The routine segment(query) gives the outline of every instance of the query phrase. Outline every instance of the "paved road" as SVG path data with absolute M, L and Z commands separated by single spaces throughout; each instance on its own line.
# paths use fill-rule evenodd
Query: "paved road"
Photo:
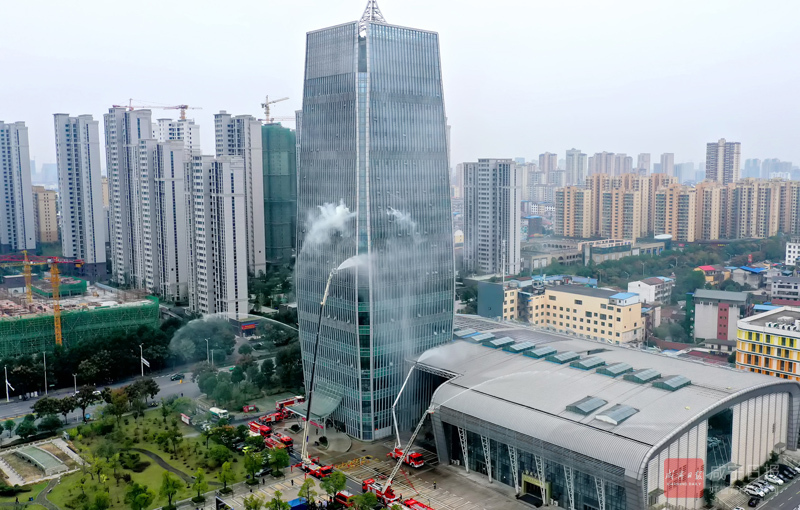
M 757 510 L 793 510 L 799 506 L 800 506 L 800 483 L 792 483 L 792 485 L 788 487 L 765 502 L 763 505 L 759 506 Z
M 191 372 L 184 372 L 188 377 L 182 381 L 170 381 L 170 374 L 152 376 L 160 387 L 160 391 L 155 398 L 156 401 L 174 395 L 182 395 L 194 399 L 200 396 L 200 391 L 196 383 L 190 381 Z M 4 421 L 10 418 L 16 418 L 31 413 L 33 405 L 37 399 L 33 398 L 26 401 L 16 400 L 12 398 L 10 403 L 0 402 L 0 420 Z M 51 392 L 47 396 L 54 397 L 63 397 L 73 393 L 72 387 Z M 135 379 L 131 379 L 110 385 L 111 388 L 119 388 L 129 384 Z M 68 415 L 69 421 L 77 421 L 80 417 L 80 409 Z M 93 415 L 104 403 L 87 408 L 87 413 Z

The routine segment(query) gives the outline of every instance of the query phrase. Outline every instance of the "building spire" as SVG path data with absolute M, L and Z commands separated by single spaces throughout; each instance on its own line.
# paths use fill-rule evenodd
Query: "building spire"
M 377 4 L 377 0 L 369 0 L 359 23 L 360 32 L 364 32 L 366 29 L 366 22 L 386 23 L 386 22 Z

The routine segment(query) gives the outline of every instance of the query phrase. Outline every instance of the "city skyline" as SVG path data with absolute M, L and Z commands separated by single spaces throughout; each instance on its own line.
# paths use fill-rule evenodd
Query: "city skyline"
M 448 14 L 457 4 L 446 1 L 431 5 L 415 0 L 408 2 L 385 1 L 380 8 L 396 22 L 439 31 L 444 59 L 443 78 L 453 139 L 453 162 L 472 161 L 487 154 L 533 157 L 549 150 L 560 155 L 573 146 L 590 155 L 607 149 L 628 155 L 674 153 L 676 162 L 702 162 L 705 142 L 722 138 L 740 141 L 745 149 L 741 158 L 800 161 L 800 151 L 793 142 L 800 128 L 780 121 L 798 112 L 790 96 L 800 80 L 800 71 L 782 61 L 783 50 L 797 47 L 800 37 L 790 31 L 800 5 L 772 3 L 769 9 L 717 2 L 704 3 L 674 2 L 663 6 L 624 2 L 601 6 L 592 4 L 531 6 L 510 0 L 498 9 L 479 8 L 477 2 L 459 2 L 460 23 L 448 22 Z M 163 65 L 163 46 L 155 35 L 172 28 L 172 12 L 183 13 L 189 7 L 178 1 L 157 12 L 143 4 L 141 14 L 151 20 L 134 46 L 139 57 L 120 68 L 115 48 L 96 44 L 97 37 L 113 37 L 114 25 L 107 20 L 125 18 L 124 5 L 109 5 L 77 15 L 54 1 L 45 6 L 54 16 L 36 19 L 23 4 L 9 5 L 10 15 L 21 21 L 8 28 L 10 36 L 1 46 L 9 71 L 31 69 L 36 87 L 22 87 L 20 82 L 7 81 L 0 84 L 2 96 L 15 98 L 0 115 L 6 122 L 25 121 L 30 130 L 31 156 L 41 162 L 55 162 L 51 123 L 54 112 L 67 111 L 91 114 L 97 119 L 113 104 L 126 104 L 129 97 L 150 98 L 139 104 L 186 104 L 204 108 L 189 114 L 203 126 L 203 146 L 212 147 L 212 114 L 222 109 L 259 116 L 264 94 L 291 98 L 273 107 L 272 115 L 291 116 L 301 103 L 303 35 L 307 26 L 325 26 L 342 19 L 341 13 L 363 10 L 363 0 L 335 4 L 319 1 L 270 7 L 270 18 L 288 21 L 272 24 L 266 32 L 250 1 L 197 10 L 188 26 L 199 30 L 235 24 L 246 38 L 234 52 L 229 45 L 200 41 L 179 50 L 182 66 Z M 65 64 L 50 57 L 52 41 L 47 34 L 50 23 L 64 23 L 93 29 L 76 32 L 74 54 L 82 57 Z M 251 77 L 233 86 L 202 81 L 198 70 L 222 59 L 230 66 L 244 66 Z M 252 56 L 238 49 L 249 44 L 280 44 L 283 50 L 272 55 L 269 69 L 252 66 Z M 491 71 L 512 65 L 517 77 L 499 93 L 491 80 L 473 79 L 475 67 Z M 768 75 L 780 68 L 778 81 L 729 80 L 729 75 Z M 630 44 L 629 29 L 638 24 L 649 25 L 648 36 Z M 164 83 L 186 83 L 187 70 L 203 87 L 164 87 Z M 532 19 L 551 19 L 534 34 L 524 29 Z M 508 64 L 519 53 L 532 59 L 534 66 Z M 494 139 L 488 136 L 501 121 L 508 136 Z M 770 37 L 740 38 L 740 32 L 756 33 L 760 30 Z M 153 118 L 176 117 L 175 112 L 155 110 Z M 565 26 L 579 27 L 568 39 L 560 36 Z M 543 72 L 559 76 L 559 80 L 538 80 Z M 51 72 L 64 73 L 57 84 L 48 78 Z M 473 108 L 474 96 L 483 97 L 482 109 Z M 515 48 L 508 58 L 498 54 L 501 48 Z M 711 13 L 719 17 L 713 25 L 705 22 Z M 458 90 L 465 80 L 472 84 L 471 90 Z M 494 146 L 482 147 L 479 141 L 489 139 Z M 22 28 L 33 24 L 42 29 L 33 31 Z M 480 27 L 480 38 L 468 29 Z M 510 8 L 519 16 L 506 15 Z

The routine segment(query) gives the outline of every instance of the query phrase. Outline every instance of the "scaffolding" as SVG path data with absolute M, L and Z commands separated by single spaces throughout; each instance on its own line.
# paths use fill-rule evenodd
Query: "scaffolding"
M 158 298 L 148 296 L 145 300 L 108 304 L 93 307 L 81 306 L 62 311 L 61 318 L 63 341 L 65 346 L 86 340 L 100 337 L 107 338 L 116 332 L 132 333 L 142 326 L 157 328 L 159 324 L 159 309 Z M 55 342 L 54 324 L 52 309 L 40 312 L 8 316 L 0 314 L 0 357 L 8 357 L 54 350 Z

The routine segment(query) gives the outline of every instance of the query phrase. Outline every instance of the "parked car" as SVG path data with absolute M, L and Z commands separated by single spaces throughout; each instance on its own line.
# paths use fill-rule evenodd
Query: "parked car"
M 263 468 L 255 473 L 255 477 L 260 477 L 268 475 L 272 473 L 272 470 L 269 468 Z
M 766 474 L 764 478 L 768 481 L 775 484 L 779 485 L 783 485 L 784 481 L 775 475 L 773 474 Z
M 241 452 L 242 452 L 245 446 L 245 444 L 244 442 L 240 442 L 235 444 L 234 443 L 233 447 L 236 451 Z
M 745 510 L 741 507 L 736 507 L 732 510 Z
M 751 496 L 756 496 L 763 497 L 765 493 L 758 488 L 752 485 L 747 485 L 749 486 L 744 487 L 744 492 Z
M 766 481 L 758 481 L 759 485 L 763 488 L 770 492 L 774 492 L 775 491 L 775 487 Z
M 790 478 L 794 478 L 798 473 L 796 470 L 784 464 L 779 464 L 778 467 L 780 473 L 788 475 Z
M 760 501 L 761 500 L 757 497 L 751 497 L 748 502 L 748 506 L 751 507 L 753 507 L 757 506 Z
M 171 374 L 170 380 L 172 381 L 181 380 L 185 378 L 185 374 L 181 373 L 176 373 L 172 375 Z

